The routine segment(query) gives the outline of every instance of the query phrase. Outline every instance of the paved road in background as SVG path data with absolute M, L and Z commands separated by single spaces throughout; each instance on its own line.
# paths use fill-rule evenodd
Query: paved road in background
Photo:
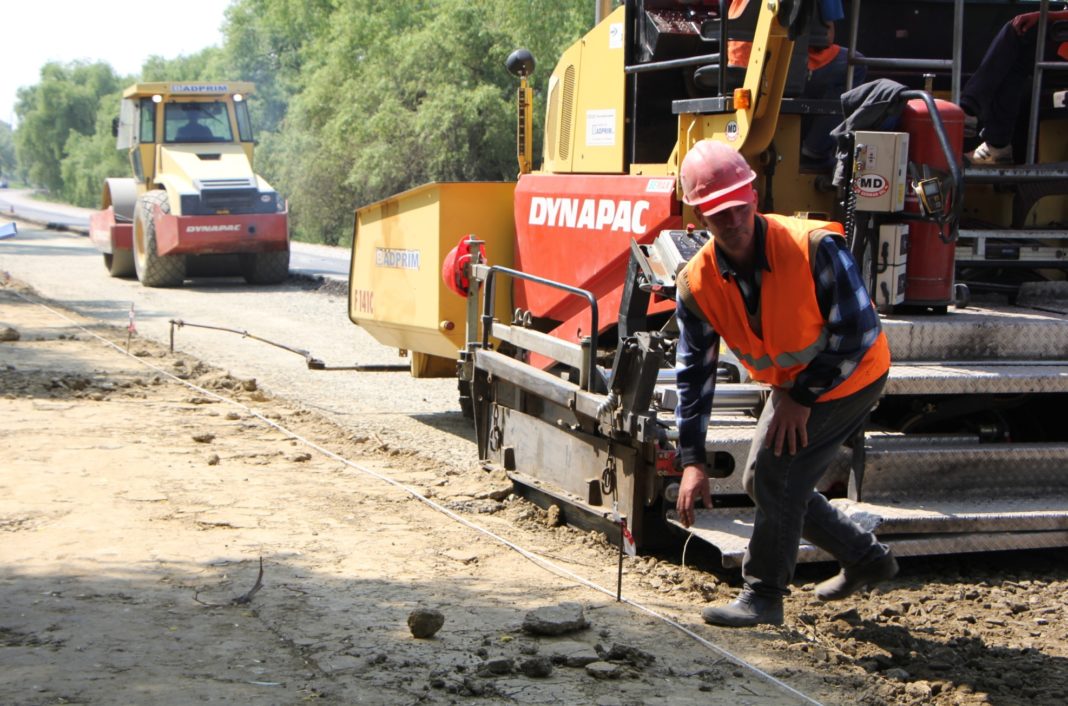
M 0 216 L 32 222 L 53 229 L 60 229 L 78 233 L 87 234 L 90 214 L 93 210 L 61 204 L 52 203 L 33 198 L 32 191 L 23 189 L 2 189 L 0 193 Z M 350 248 L 293 242 L 291 246 L 290 272 L 338 283 L 347 284 L 350 265 Z

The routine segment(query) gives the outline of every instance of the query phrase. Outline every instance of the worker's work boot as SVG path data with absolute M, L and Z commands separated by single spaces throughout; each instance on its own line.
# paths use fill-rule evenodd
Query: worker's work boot
M 731 627 L 746 627 L 762 624 L 783 625 L 783 605 L 782 596 L 760 596 L 748 586 L 744 586 L 738 597 L 726 604 L 707 607 L 702 612 L 702 617 L 708 624 Z
M 980 167 L 1013 164 L 1012 148 L 1010 144 L 1002 147 L 996 147 L 984 141 L 973 151 L 964 155 L 965 160 L 969 165 Z
M 864 587 L 871 587 L 883 581 L 893 578 L 898 572 L 898 565 L 892 553 L 888 551 L 887 553 L 872 560 L 848 567 L 843 567 L 837 575 L 818 584 L 815 589 L 816 597 L 822 601 L 831 601 L 843 599 Z

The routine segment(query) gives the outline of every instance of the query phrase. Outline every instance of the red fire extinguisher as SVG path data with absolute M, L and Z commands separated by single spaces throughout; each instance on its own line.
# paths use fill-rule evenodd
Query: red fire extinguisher
M 934 221 L 909 220 L 909 246 L 906 270 L 905 305 L 933 307 L 944 307 L 954 302 L 954 272 L 955 244 L 945 226 Z M 916 166 L 926 165 L 945 174 L 950 171 L 927 101 L 912 98 L 908 102 L 902 114 L 899 130 L 909 133 L 908 160 Z M 948 101 L 934 100 L 956 163 L 960 165 L 964 131 L 964 114 L 960 107 Z M 911 188 L 906 190 L 905 213 L 921 213 L 920 196 Z

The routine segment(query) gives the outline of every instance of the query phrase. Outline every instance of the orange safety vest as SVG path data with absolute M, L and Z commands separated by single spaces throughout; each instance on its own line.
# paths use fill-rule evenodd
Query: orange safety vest
M 841 47 L 835 43 L 824 47 L 808 47 L 808 71 L 814 71 L 827 65 L 836 58 Z M 752 48 L 752 42 L 740 40 L 728 40 L 728 65 L 733 66 L 747 67 L 750 59 Z M 741 16 L 748 5 L 749 0 L 732 0 L 728 10 L 728 20 L 734 20 Z
M 742 66 L 744 67 L 748 65 L 753 43 L 749 41 L 728 40 L 728 64 L 731 66 Z M 745 9 L 750 0 L 732 0 L 728 10 L 728 20 L 737 19 Z
M 755 380 L 780 388 L 790 388 L 799 373 L 826 347 L 829 334 L 817 301 L 811 260 L 817 244 L 831 232 L 842 236 L 841 224 L 799 219 L 768 214 L 765 247 L 770 270 L 762 272 L 759 319 L 762 338 L 753 329 L 739 287 L 723 277 L 717 263 L 713 240 L 708 242 L 687 265 L 678 278 L 680 295 L 692 311 L 696 306 Z M 889 369 L 890 355 L 885 333 L 881 332 L 852 373 L 842 383 L 818 397 L 819 402 L 843 398 L 876 381 Z
M 814 71 L 831 63 L 839 54 L 841 47 L 835 43 L 824 47 L 809 47 L 808 53 L 807 67 L 809 71 Z M 750 59 L 752 48 L 752 42 L 731 39 L 728 43 L 728 62 L 730 66 L 736 66 L 747 67 Z

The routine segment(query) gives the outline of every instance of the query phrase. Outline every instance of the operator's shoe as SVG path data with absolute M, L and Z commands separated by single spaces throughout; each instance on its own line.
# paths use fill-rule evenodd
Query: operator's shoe
M 871 587 L 883 581 L 888 580 L 897 575 L 899 567 L 892 553 L 888 551 L 886 554 L 872 560 L 850 567 L 843 567 L 837 575 L 818 584 L 815 589 L 815 596 L 822 601 L 831 601 L 843 599 L 864 587 Z
M 973 151 L 964 155 L 966 162 L 971 165 L 980 167 L 987 166 L 1005 165 L 1013 163 L 1012 150 L 1011 144 L 1003 147 L 995 147 L 984 141 Z
M 702 612 L 702 617 L 707 624 L 730 627 L 746 627 L 764 624 L 777 626 L 784 624 L 782 596 L 760 596 L 748 586 L 745 586 L 737 598 L 725 604 L 705 608 Z

